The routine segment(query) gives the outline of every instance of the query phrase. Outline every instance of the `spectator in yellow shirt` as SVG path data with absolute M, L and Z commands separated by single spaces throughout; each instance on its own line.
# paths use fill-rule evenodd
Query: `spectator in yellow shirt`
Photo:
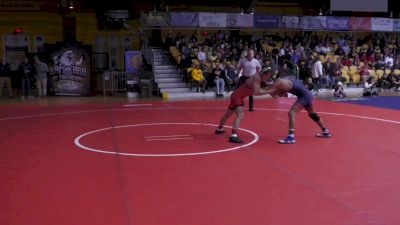
M 207 82 L 204 77 L 201 68 L 200 70 L 200 65 L 199 63 L 195 63 L 194 67 L 191 71 L 192 81 L 192 83 L 196 85 L 197 89 L 197 92 L 199 92 L 199 88 L 201 88 L 201 90 L 204 94 L 205 90 L 205 87 L 207 83 Z

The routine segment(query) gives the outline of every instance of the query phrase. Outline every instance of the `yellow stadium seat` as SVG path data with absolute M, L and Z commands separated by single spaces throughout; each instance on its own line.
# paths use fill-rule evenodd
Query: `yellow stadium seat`
M 377 75 L 376 74 L 375 70 L 369 70 L 369 74 L 373 76 Z
M 378 69 L 377 71 L 376 69 L 376 74 L 378 78 L 380 78 L 384 75 L 384 71 L 380 69 Z
M 400 75 L 400 70 L 399 69 L 395 69 L 394 72 L 396 75 Z
M 349 67 L 347 66 L 343 66 L 342 70 L 344 70 L 349 71 Z
M 338 62 L 336 61 L 341 58 L 340 57 L 339 55 L 334 55 L 333 58 L 333 62 Z
M 351 66 L 350 67 L 350 71 L 357 71 L 357 66 L 353 66 L 355 65 Z
M 385 72 L 386 74 L 390 74 L 391 72 L 391 70 L 390 69 L 386 69 Z
M 352 80 L 352 82 L 356 84 L 360 84 L 361 80 L 361 76 L 358 74 L 353 74 L 352 77 L 353 82 Z
M 348 75 L 348 70 L 347 70 L 343 68 L 341 71 L 342 72 L 342 76 L 346 75 L 347 77 Z
M 319 58 L 321 62 L 326 62 L 325 56 L 323 55 L 319 55 Z

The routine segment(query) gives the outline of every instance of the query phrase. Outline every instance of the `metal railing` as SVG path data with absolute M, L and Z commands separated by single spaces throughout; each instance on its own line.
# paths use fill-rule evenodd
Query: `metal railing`
M 106 95 L 107 92 L 111 92 L 111 94 L 116 94 L 119 92 L 127 92 L 128 82 L 129 81 L 134 83 L 139 81 L 139 79 L 138 75 L 130 73 L 118 71 L 105 71 L 102 76 L 103 84 L 103 95 Z

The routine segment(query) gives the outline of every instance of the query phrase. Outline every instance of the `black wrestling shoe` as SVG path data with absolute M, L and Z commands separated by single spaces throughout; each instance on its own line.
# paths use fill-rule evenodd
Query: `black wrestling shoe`
M 234 143 L 243 143 L 243 141 L 237 137 L 230 136 L 232 137 L 229 138 L 229 142 Z
M 215 130 L 215 134 L 223 134 L 227 132 L 222 128 L 221 129 L 217 129 Z
M 249 108 L 249 111 L 252 112 L 254 111 L 254 108 Z

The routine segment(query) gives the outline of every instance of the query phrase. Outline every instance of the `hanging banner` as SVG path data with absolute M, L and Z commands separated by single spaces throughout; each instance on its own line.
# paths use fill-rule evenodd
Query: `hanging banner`
M 227 27 L 227 18 L 225 13 L 199 13 L 199 26 L 202 27 L 220 27 L 222 28 Z
M 199 17 L 198 13 L 176 13 L 172 12 L 171 15 L 171 26 L 174 27 L 198 27 L 199 25 Z
M 330 30 L 335 30 L 348 31 L 349 29 L 349 18 L 347 17 L 327 17 L 327 29 Z
M 50 71 L 50 91 L 56 95 L 81 96 L 85 96 L 89 95 L 90 91 L 90 68 L 91 63 L 90 52 L 90 46 L 72 46 L 65 48 L 59 46 L 56 51 L 57 46 L 53 46 L 52 51 L 50 55 L 52 62 L 52 66 L 49 67 Z
M 296 16 L 281 16 L 280 21 L 280 28 L 287 29 L 298 29 L 299 27 L 300 17 Z
M 371 31 L 372 27 L 371 26 L 371 17 L 353 17 L 349 18 L 349 29 L 352 31 Z
M 226 14 L 227 20 L 227 26 L 230 27 L 253 27 L 253 15 L 251 14 L 240 14 L 228 13 Z
M 400 19 L 393 19 L 393 31 L 398 32 L 400 32 Z
M 254 26 L 258 28 L 279 28 L 279 16 L 273 15 L 267 15 L 258 14 L 254 15 Z
M 126 51 L 125 54 L 125 71 L 129 73 L 138 74 L 141 64 L 141 56 L 140 51 Z
M 299 25 L 300 28 L 306 30 L 326 30 L 326 17 L 324 16 L 315 16 L 317 17 L 309 16 L 304 16 L 302 17 L 301 17 Z
M 141 13 L 141 24 L 146 27 L 169 27 L 170 25 L 170 14 L 165 12 L 150 12 L 146 13 Z
M 372 31 L 393 31 L 393 19 L 391 18 L 383 18 L 373 17 L 371 21 L 372 25 Z

